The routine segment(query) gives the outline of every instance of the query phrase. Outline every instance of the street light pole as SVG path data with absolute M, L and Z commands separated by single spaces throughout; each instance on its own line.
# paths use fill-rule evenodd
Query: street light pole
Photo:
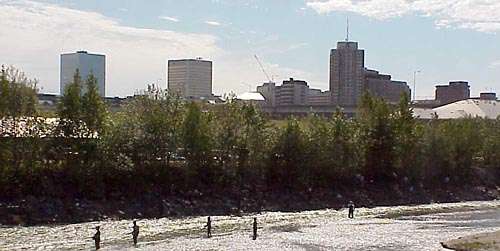
M 414 81 L 413 85 L 414 83 L 413 90 L 413 100 L 415 103 L 416 99 L 416 81 L 417 73 L 418 73 L 422 72 L 420 70 L 416 70 L 415 72 L 414 70 L 414 77 L 413 81 L 414 79 L 413 83 Z

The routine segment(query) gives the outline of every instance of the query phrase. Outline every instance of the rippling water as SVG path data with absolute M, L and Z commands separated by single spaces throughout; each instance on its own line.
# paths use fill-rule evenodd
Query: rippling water
M 500 230 L 500 200 L 491 202 L 474 202 L 447 204 L 437 204 L 417 206 L 382 207 L 370 209 L 361 208 L 356 211 L 356 219 L 350 221 L 345 210 L 325 210 L 290 213 L 271 212 L 241 217 L 218 216 L 212 217 L 213 235 L 211 239 L 204 238 L 205 217 L 177 219 L 166 219 L 142 220 L 138 222 L 141 228 L 138 249 L 131 246 L 131 221 L 107 221 L 55 226 L 29 227 L 0 227 L 0 250 L 91 250 L 93 246 L 92 236 L 96 225 L 101 225 L 102 250 L 268 250 L 441 250 L 440 242 L 466 235 Z M 251 240 L 253 216 L 259 219 L 259 238 L 255 241 Z

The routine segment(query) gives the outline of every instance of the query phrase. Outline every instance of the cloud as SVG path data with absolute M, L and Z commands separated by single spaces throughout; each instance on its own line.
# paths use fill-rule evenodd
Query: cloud
M 236 93 L 248 92 L 248 85 L 252 86 L 255 91 L 255 87 L 265 82 L 269 82 L 253 55 L 247 54 L 237 54 L 230 57 L 234 56 L 240 60 L 232 64 L 214 65 L 215 69 L 215 75 L 218 72 L 235 72 L 239 74 L 225 75 L 224 79 L 227 83 L 231 83 L 231 89 Z M 319 77 L 309 72 L 298 69 L 291 68 L 281 64 L 267 62 L 266 59 L 261 57 L 262 63 L 266 71 L 277 84 L 281 84 L 282 81 L 291 78 L 303 80 L 306 80 L 311 87 L 316 88 L 321 88 L 325 89 L 328 88 L 328 84 Z M 219 91 L 219 93 L 227 92 L 228 89 Z M 217 85 L 217 80 L 215 80 L 215 84 Z
M 288 50 L 294 50 L 304 48 L 309 46 L 309 43 L 301 42 L 303 43 L 298 43 L 289 45 Z
M 356 13 L 361 15 L 380 20 L 390 19 L 410 15 L 419 15 L 434 18 L 437 28 L 455 28 L 470 29 L 485 32 L 494 32 L 500 30 L 500 1 L 496 0 L 391 0 L 306 0 L 306 5 L 321 14 L 324 14 L 336 11 L 343 11 Z
M 490 63 L 489 68 L 494 69 L 500 69 L 500 60 L 496 60 L 496 61 Z
M 223 25 L 219 22 L 215 21 L 205 21 L 204 23 L 208 25 L 215 26 L 220 26 Z
M 160 16 L 159 18 L 163 20 L 165 20 L 173 22 L 179 22 L 180 20 L 178 18 L 166 16 Z
M 23 70 L 31 77 L 39 79 L 44 92 L 59 93 L 59 62 L 61 53 L 83 50 L 106 55 L 106 92 L 108 96 L 121 96 L 132 95 L 135 90 L 144 89 L 146 85 L 155 82 L 161 77 L 164 88 L 166 85 L 166 60 L 170 59 L 203 57 L 214 62 L 214 92 L 219 94 L 233 90 L 237 92 L 247 91 L 246 87 L 237 83 L 246 82 L 255 86 L 265 80 L 251 53 L 234 51 L 225 51 L 217 45 L 219 38 L 213 35 L 181 32 L 157 29 L 139 28 L 123 25 L 117 20 L 98 13 L 73 9 L 59 5 L 23 0 L 0 0 L 0 46 L 1 50 L 0 64 L 13 65 Z M 313 78 L 311 74 L 283 66 L 264 62 L 271 72 L 286 78 L 290 76 L 307 79 Z
M 217 37 L 205 34 L 184 33 L 165 30 L 138 28 L 122 25 L 116 20 L 107 17 L 95 12 L 82 11 L 68 8 L 57 5 L 23 0 L 7 1 L 0 1 L 0 38 L 0 48 L 3 48 L 0 63 L 13 64 L 24 70 L 32 76 L 38 78 L 45 91 L 59 93 L 59 54 L 66 52 L 73 52 L 79 50 L 105 54 L 107 61 L 107 94 L 116 95 L 128 95 L 133 94 L 134 90 L 141 89 L 147 84 L 159 78 L 165 79 L 165 65 L 166 59 L 175 58 L 193 58 L 199 56 L 212 59 L 223 52 L 216 44 Z

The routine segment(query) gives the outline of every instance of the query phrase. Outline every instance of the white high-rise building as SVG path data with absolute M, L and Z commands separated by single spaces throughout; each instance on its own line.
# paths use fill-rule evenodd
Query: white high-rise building
M 184 59 L 180 60 L 168 60 L 168 90 L 181 96 L 189 99 L 212 98 L 212 62 L 199 59 Z
M 66 87 L 70 83 L 72 83 L 74 75 L 77 69 L 78 69 L 83 82 L 83 84 L 90 74 L 93 74 L 97 81 L 98 88 L 100 96 L 105 97 L 105 56 L 96 54 L 90 54 L 85 51 L 79 51 L 75 53 L 61 54 L 60 83 L 60 92 L 62 96 Z M 85 93 L 86 89 L 86 85 L 83 85 L 83 92 Z

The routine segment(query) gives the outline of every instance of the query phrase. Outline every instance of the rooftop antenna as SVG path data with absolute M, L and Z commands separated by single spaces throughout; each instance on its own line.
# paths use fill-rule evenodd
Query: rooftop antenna
M 349 31 L 349 17 L 347 17 L 347 21 L 346 32 L 346 42 L 349 42 L 349 34 L 350 36 Z

